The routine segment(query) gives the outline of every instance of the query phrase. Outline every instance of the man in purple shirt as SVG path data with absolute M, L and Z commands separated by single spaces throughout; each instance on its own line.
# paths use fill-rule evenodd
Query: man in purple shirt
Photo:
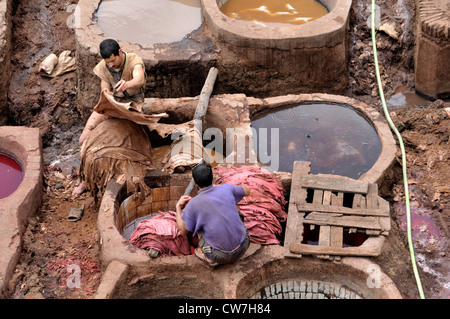
M 200 240 L 199 244 L 200 248 L 195 251 L 196 256 L 207 262 L 211 266 L 230 263 L 239 258 L 247 249 L 250 243 L 250 237 L 241 219 L 237 204 L 244 196 L 249 196 L 250 190 L 244 186 L 225 184 L 217 186 L 212 185 L 213 177 L 211 166 L 207 164 L 200 164 L 194 168 L 192 174 L 195 184 L 200 188 L 196 197 L 182 196 L 177 203 L 176 207 L 177 217 L 177 225 L 182 235 L 186 235 L 190 232 L 199 235 Z

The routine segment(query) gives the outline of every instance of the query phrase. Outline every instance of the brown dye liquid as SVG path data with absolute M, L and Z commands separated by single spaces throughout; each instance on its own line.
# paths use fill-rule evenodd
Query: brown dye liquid
M 312 21 L 321 17 L 328 13 L 327 9 L 319 2 L 315 0 L 248 0 L 244 1 L 240 0 L 229 0 L 219 9 L 227 16 L 234 19 L 252 21 L 259 24 L 270 23 L 279 23 L 300 25 Z
M 374 165 L 381 152 L 381 143 L 375 129 L 362 113 L 348 105 L 318 103 L 298 105 L 279 109 L 263 114 L 252 120 L 252 126 L 256 131 L 257 135 L 254 139 L 258 149 L 258 159 L 260 157 L 258 144 L 265 143 L 267 152 L 271 157 L 278 156 L 278 171 L 292 172 L 294 161 L 310 161 L 311 174 L 333 174 L 358 179 Z M 271 134 L 275 134 L 273 129 L 279 129 L 278 150 L 280 154 L 270 154 L 276 150 L 276 145 L 271 145 L 272 139 Z M 263 134 L 258 134 L 260 128 L 267 128 L 267 140 L 259 140 Z M 269 162 L 264 164 L 269 166 Z
M 112 37 L 118 40 L 141 44 L 169 43 L 182 40 L 185 36 L 200 27 L 202 21 L 200 0 L 103 0 L 100 5 L 97 14 L 97 20 L 99 26 L 106 36 Z

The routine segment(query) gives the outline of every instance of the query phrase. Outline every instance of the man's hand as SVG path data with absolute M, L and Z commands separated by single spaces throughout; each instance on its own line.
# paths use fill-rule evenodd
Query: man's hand
M 193 197 L 186 195 L 182 195 L 184 196 L 181 196 L 176 205 L 177 211 L 178 213 L 178 210 L 183 210 L 186 205 L 190 200 Z
M 126 81 L 122 79 L 115 84 L 114 89 L 117 92 L 123 92 L 127 90 L 136 89 L 141 87 L 145 85 L 145 81 L 146 81 L 144 69 L 142 64 L 137 64 L 134 68 L 132 74 L 133 78 L 131 80 L 127 81 Z
M 118 92 L 123 92 L 127 90 L 128 89 L 128 85 L 127 81 L 126 81 L 122 79 L 119 82 L 118 81 L 114 87 L 114 90 Z

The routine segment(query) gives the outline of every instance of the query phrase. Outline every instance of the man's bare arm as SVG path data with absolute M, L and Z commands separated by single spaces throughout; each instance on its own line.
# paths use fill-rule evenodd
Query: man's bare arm
M 181 197 L 177 203 L 176 208 L 176 218 L 177 226 L 181 235 L 186 235 L 190 232 L 186 229 L 184 220 L 181 217 L 182 211 L 187 203 L 191 198 L 192 197 L 188 196 L 185 195 Z
M 88 119 L 82 132 L 79 139 L 79 145 L 82 145 L 84 141 L 85 141 L 92 130 L 99 124 L 108 118 L 108 116 L 93 111 L 89 118 Z M 111 86 L 109 82 L 102 80 L 101 83 L 101 91 L 106 90 L 104 89 L 111 90 Z
M 142 64 L 138 64 L 134 67 L 133 72 L 133 79 L 129 81 L 121 80 L 118 82 L 114 88 L 117 92 L 123 92 L 129 89 L 136 89 L 141 87 L 145 85 L 145 75 L 144 68 Z

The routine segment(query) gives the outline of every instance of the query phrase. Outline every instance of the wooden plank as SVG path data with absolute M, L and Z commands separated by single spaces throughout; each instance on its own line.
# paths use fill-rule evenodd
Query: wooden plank
M 297 211 L 302 212 L 321 212 L 338 213 L 348 215 L 371 216 L 387 216 L 386 211 L 380 208 L 374 209 L 354 209 L 346 207 L 340 206 L 335 206 L 331 205 L 327 206 L 307 203 L 303 204 L 297 204 Z
M 293 165 L 293 170 L 291 186 L 290 197 L 290 201 L 296 203 L 306 203 L 306 199 L 307 195 L 306 189 L 303 188 L 301 183 L 303 177 L 309 174 L 310 170 L 310 162 L 302 161 L 295 161 Z
M 310 245 L 298 243 L 292 243 L 289 245 L 289 249 L 292 253 L 299 254 L 312 254 L 329 255 L 362 256 L 378 256 L 381 252 L 381 247 L 336 247 L 328 246 Z
M 341 192 L 338 193 L 332 192 L 331 199 L 331 205 L 336 206 L 343 206 L 343 193 Z
M 331 227 L 329 226 L 320 226 L 319 235 L 319 240 L 318 244 L 322 246 L 330 246 L 330 233 Z
M 308 175 L 303 177 L 302 183 L 302 187 L 307 188 L 313 188 L 341 192 L 346 192 L 366 194 L 368 190 L 368 182 L 354 180 L 346 177 L 329 175 Z
M 293 165 L 293 170 L 289 203 L 288 210 L 288 215 L 284 243 L 285 248 L 284 255 L 287 257 L 292 257 L 301 258 L 301 254 L 293 254 L 289 249 L 289 244 L 295 242 L 300 243 L 303 239 L 303 221 L 305 213 L 297 211 L 296 206 L 297 203 L 306 203 L 307 191 L 301 187 L 301 183 L 303 176 L 309 175 L 310 169 L 310 162 L 304 161 L 295 161 Z
M 352 208 L 356 209 L 361 208 L 366 208 L 366 197 L 361 194 L 355 194 L 354 197 L 353 201 Z
M 380 218 L 379 217 L 379 222 L 381 226 L 383 236 L 384 235 L 388 235 L 389 232 L 391 228 L 390 208 L 389 204 L 390 203 L 385 200 L 381 198 L 379 198 L 379 206 L 382 212 L 383 211 L 386 215 L 386 217 Z
M 330 237 L 331 239 L 330 233 L 331 227 L 329 226 L 320 226 L 319 233 L 319 239 L 318 244 L 322 246 L 330 246 Z M 322 258 L 329 259 L 329 255 L 319 255 L 316 257 Z
M 330 226 L 330 246 L 337 247 L 342 247 L 343 243 L 343 228 L 341 227 Z
M 202 119 L 205 115 L 208 109 L 210 96 L 213 90 L 214 84 L 217 77 L 218 71 L 218 69 L 214 67 L 211 67 L 209 71 L 200 95 L 198 104 L 194 115 L 194 119 Z
M 371 229 L 382 230 L 377 218 L 370 216 L 340 216 L 332 215 L 325 213 L 312 212 L 305 217 L 305 222 L 318 225 L 327 225 L 334 226 L 349 227 Z
M 331 196 L 332 192 L 330 191 L 324 191 L 323 196 L 323 205 L 326 206 L 331 204 Z
M 297 174 L 301 175 L 296 177 L 307 176 L 310 172 L 310 166 L 311 162 L 307 161 L 294 161 L 293 166 L 293 175 L 299 175 Z
M 372 208 L 378 208 L 381 210 L 380 211 L 384 212 L 386 217 L 384 217 L 378 218 L 378 223 L 379 221 L 381 231 L 384 232 L 388 232 L 390 229 L 390 218 L 385 218 L 389 215 L 390 217 L 388 209 L 386 209 L 386 201 L 378 196 L 378 185 L 376 184 L 370 184 L 369 187 L 367 197 L 367 206 L 369 209 Z M 365 232 L 369 235 L 374 235 L 373 232 L 369 231 L 369 230 Z
M 368 191 L 366 198 L 367 202 L 367 208 L 371 209 L 372 208 L 378 208 L 378 185 L 376 184 L 369 184 Z
M 284 241 L 285 251 L 284 255 L 294 257 L 301 257 L 301 255 L 292 256 L 292 254 L 288 248 L 290 243 L 301 243 L 303 238 L 302 234 L 303 226 L 303 219 L 304 213 L 299 213 L 295 212 L 292 214 L 288 214 L 288 217 L 286 227 L 285 237 Z
M 315 189 L 314 192 L 313 199 L 313 203 L 318 205 L 322 205 L 323 197 L 323 190 Z

